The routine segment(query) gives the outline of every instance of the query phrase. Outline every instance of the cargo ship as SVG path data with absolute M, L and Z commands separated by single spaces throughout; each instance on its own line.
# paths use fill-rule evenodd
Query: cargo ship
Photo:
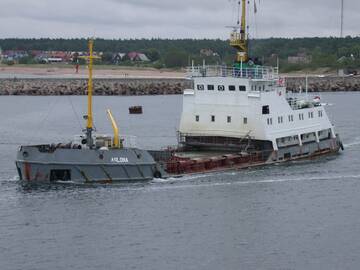
M 124 146 L 115 121 L 110 111 L 107 111 L 114 130 L 114 136 L 94 134 L 92 110 L 92 81 L 93 41 L 89 41 L 89 55 L 88 112 L 85 117 L 87 124 L 83 134 L 68 143 L 20 146 L 17 154 L 16 165 L 20 179 L 31 182 L 49 182 L 106 183 L 136 181 L 147 181 L 157 178 L 179 177 L 184 175 L 235 170 L 302 159 L 310 159 L 320 156 L 338 153 L 344 147 L 333 126 L 319 97 L 311 97 L 307 94 L 287 92 L 284 79 L 279 76 L 278 67 L 263 66 L 250 58 L 248 52 L 248 36 L 246 32 L 246 10 L 247 0 L 241 0 L 241 20 L 231 33 L 230 45 L 236 49 L 236 58 L 232 66 L 219 65 L 215 66 L 192 66 L 187 68 L 187 76 L 193 83 L 193 89 L 184 89 L 182 114 L 178 134 L 178 147 L 157 151 L 152 151 Z

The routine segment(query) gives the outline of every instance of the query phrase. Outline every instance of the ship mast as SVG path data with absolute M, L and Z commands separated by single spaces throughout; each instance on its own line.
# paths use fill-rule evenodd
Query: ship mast
M 241 3 L 240 1 L 238 2 L 239 6 L 239 8 L 241 4 L 241 23 L 239 28 L 239 22 L 238 20 L 238 25 L 231 34 L 230 41 L 230 45 L 236 49 L 237 50 L 236 61 L 240 63 L 240 62 L 244 63 L 248 61 L 248 40 L 246 30 L 246 4 L 248 0 L 241 0 Z M 235 30 L 240 29 L 239 33 Z
M 99 58 L 99 57 L 93 55 L 93 50 L 94 40 L 91 38 L 88 43 L 89 52 L 89 56 L 83 58 L 89 59 L 88 60 L 88 89 L 87 93 L 88 103 L 88 109 L 87 114 L 85 117 L 86 121 L 87 119 L 86 132 L 86 143 L 89 148 L 93 148 L 93 142 L 92 133 L 94 129 L 93 126 L 93 120 L 92 103 L 93 81 L 93 60 Z

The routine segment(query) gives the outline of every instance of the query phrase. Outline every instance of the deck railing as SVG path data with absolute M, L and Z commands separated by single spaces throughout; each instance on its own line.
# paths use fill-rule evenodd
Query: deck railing
M 293 110 L 297 110 L 322 106 L 322 104 L 318 101 L 314 98 L 318 96 L 314 94 L 300 93 L 292 93 L 290 92 L 286 94 L 286 99 L 290 106 Z
M 132 135 L 120 135 L 119 137 L 122 142 L 122 144 L 124 147 L 133 148 L 137 148 L 137 137 Z
M 244 68 L 238 67 L 230 67 L 223 65 L 217 65 L 213 66 L 193 66 L 187 67 L 187 73 L 188 77 L 227 77 L 242 78 L 261 79 L 268 80 L 275 79 L 279 78 L 278 72 L 278 68 L 274 67 L 263 66 L 245 67 Z

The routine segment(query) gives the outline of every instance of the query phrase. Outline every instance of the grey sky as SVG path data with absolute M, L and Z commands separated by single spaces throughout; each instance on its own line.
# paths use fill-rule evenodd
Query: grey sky
M 236 0 L 60 0 L 0 0 L 0 38 L 17 37 L 49 37 L 53 38 L 64 37 L 86 37 L 93 36 L 107 38 L 219 38 L 223 39 L 227 38 L 230 30 L 223 27 L 236 23 Z M 258 12 L 255 18 L 253 11 L 250 11 L 250 24 L 252 36 L 256 38 L 273 37 L 338 36 L 340 31 L 340 0 L 258 0 Z M 360 36 L 359 14 L 360 0 L 345 0 L 345 35 Z

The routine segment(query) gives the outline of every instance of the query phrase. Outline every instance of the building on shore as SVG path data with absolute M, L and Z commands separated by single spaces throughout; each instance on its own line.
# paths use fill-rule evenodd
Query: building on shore
M 137 62 L 135 61 L 142 62 L 150 62 L 150 60 L 145 54 L 138 52 L 129 52 L 127 55 L 128 59 L 131 61 Z
M 305 53 L 300 53 L 295 56 L 289 56 L 288 59 L 288 63 L 291 64 L 310 64 L 312 61 L 312 56 L 308 55 Z
M 125 57 L 126 57 L 126 53 L 116 53 L 115 54 L 114 53 L 112 57 L 112 61 L 114 64 L 118 64 L 123 61 L 124 61 Z

